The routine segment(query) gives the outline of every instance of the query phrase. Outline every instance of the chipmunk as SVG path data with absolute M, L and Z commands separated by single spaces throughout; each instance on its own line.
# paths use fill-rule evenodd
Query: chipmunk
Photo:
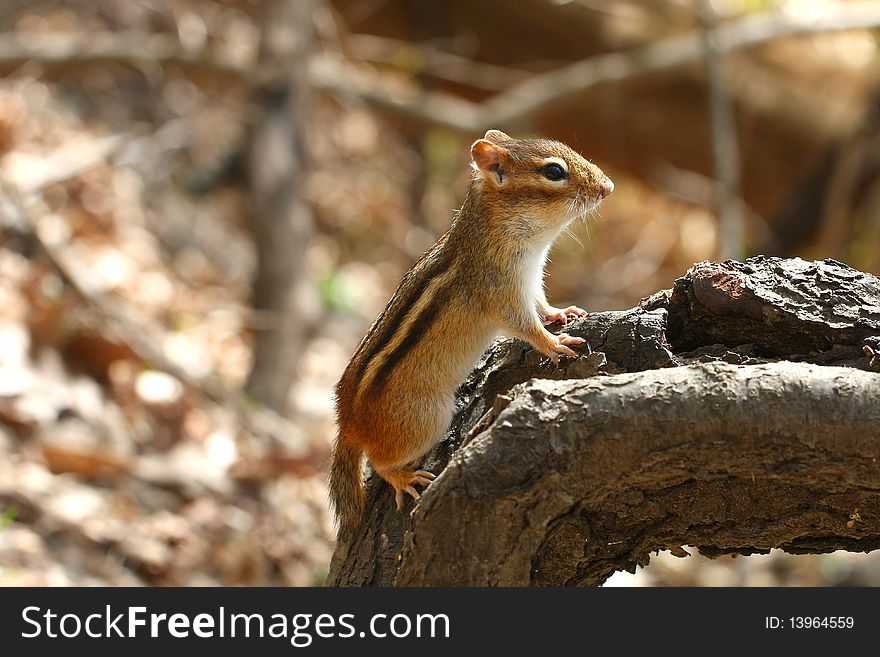
M 583 343 L 584 339 L 549 332 L 543 324 L 566 322 L 587 313 L 579 307 L 555 308 L 548 303 L 543 287 L 544 267 L 552 243 L 572 220 L 587 213 L 614 190 L 613 182 L 596 166 L 563 143 L 541 139 L 517 140 L 498 130 L 490 130 L 471 146 L 473 177 L 465 199 L 451 226 L 405 275 L 391 299 L 358 345 L 336 388 L 338 430 L 330 471 L 330 494 L 340 531 L 356 526 L 363 512 L 362 456 L 366 455 L 378 474 L 394 487 L 398 511 L 404 507 L 404 494 L 420 499 L 416 486 L 427 486 L 436 475 L 416 467 L 420 459 L 441 439 L 450 424 L 456 390 L 483 351 L 500 330 L 522 338 L 557 364 L 559 356 L 576 357 L 571 347 Z

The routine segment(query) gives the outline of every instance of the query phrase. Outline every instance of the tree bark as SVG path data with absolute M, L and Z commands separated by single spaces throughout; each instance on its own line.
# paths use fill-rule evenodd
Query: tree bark
M 792 553 L 820 553 L 841 549 L 866 552 L 880 547 L 880 354 L 880 279 L 837 262 L 757 257 L 743 262 L 699 263 L 673 285 L 628 311 L 595 313 L 566 330 L 589 340 L 593 351 L 556 368 L 520 340 L 497 340 L 459 390 L 457 411 L 447 435 L 423 463 L 439 475 L 419 501 L 396 513 L 390 489 L 374 476 L 367 482 L 367 509 L 359 530 L 337 546 L 327 580 L 328 585 L 599 585 L 614 572 L 648 564 L 651 552 L 666 548 L 683 555 L 682 545 L 692 545 L 707 555 L 760 553 L 778 547 Z

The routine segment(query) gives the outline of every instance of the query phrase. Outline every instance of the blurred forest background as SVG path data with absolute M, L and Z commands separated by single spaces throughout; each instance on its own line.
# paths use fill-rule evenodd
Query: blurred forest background
M 559 240 L 548 273 L 548 297 L 558 305 L 576 303 L 590 310 L 625 309 L 670 283 L 696 261 L 760 253 L 834 259 L 880 275 L 880 1 L 777 0 L 3 0 L 0 17 L 0 585 L 313 585 L 322 583 L 334 542 L 324 480 L 333 432 L 332 389 L 356 344 L 413 261 L 445 230 L 468 185 L 468 146 L 488 128 L 565 140 L 601 166 L 617 184 L 600 213 Z M 608 585 L 880 584 L 880 557 L 848 554 L 794 557 L 775 552 L 765 556 L 712 561 L 661 554 L 636 575 L 617 574 Z

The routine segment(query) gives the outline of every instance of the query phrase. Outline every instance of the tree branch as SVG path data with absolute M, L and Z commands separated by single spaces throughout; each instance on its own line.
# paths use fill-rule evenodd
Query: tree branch
M 584 59 L 545 73 L 531 76 L 480 103 L 465 100 L 445 93 L 425 91 L 395 84 L 369 74 L 339 57 L 324 53 L 313 58 L 309 71 L 311 83 L 316 87 L 341 96 L 354 97 L 378 109 L 470 134 L 481 132 L 489 127 L 526 123 L 543 110 L 603 83 L 616 82 L 700 62 L 704 57 L 703 36 L 700 29 L 683 35 L 670 37 L 626 52 L 604 54 Z M 28 35 L 0 34 L 0 70 L 10 70 L 32 61 L 54 69 L 94 63 L 116 63 L 136 66 L 157 65 L 176 65 L 186 70 L 226 75 L 247 84 L 271 78 L 273 72 L 259 70 L 253 62 L 226 61 L 209 51 L 186 52 L 174 37 L 163 35 L 125 34 L 90 34 L 86 36 Z M 773 12 L 737 19 L 717 27 L 718 45 L 727 52 L 751 48 L 781 38 L 824 32 L 880 28 L 880 2 L 867 1 L 857 3 L 839 2 L 806 16 Z
M 647 74 L 676 68 L 701 61 L 704 56 L 703 36 L 700 29 L 683 35 L 671 37 L 622 53 L 613 53 L 592 57 L 528 79 L 490 98 L 482 107 L 482 125 L 507 125 L 530 119 L 544 109 L 602 83 L 617 82 Z M 781 38 L 815 33 L 880 27 L 880 2 L 848 3 L 842 1 L 810 15 L 767 13 L 733 20 L 718 27 L 716 35 L 720 47 L 726 52 L 747 49 Z
M 344 40 L 344 49 L 350 60 L 390 65 L 407 72 L 419 74 L 427 74 L 453 82 L 491 91 L 498 91 L 512 84 L 517 83 L 534 74 L 529 71 L 482 62 L 445 51 L 424 43 L 417 43 L 372 35 L 348 33 Z
M 411 532 L 394 584 L 400 585 L 599 585 L 615 571 L 647 564 L 652 551 L 695 544 L 711 554 L 763 552 L 776 547 L 791 551 L 871 550 L 880 547 L 880 403 L 880 376 L 862 371 L 782 362 L 749 367 L 712 363 L 597 379 L 554 382 L 537 379 L 514 389 L 511 401 L 491 419 L 491 424 L 455 456 L 415 510 Z M 854 512 L 862 518 L 856 526 L 847 526 Z
M 743 262 L 699 263 L 668 290 L 663 290 L 630 311 L 592 314 L 565 330 L 588 340 L 593 351 L 556 369 L 518 339 L 497 341 L 458 392 L 459 404 L 448 434 L 422 464 L 439 475 L 417 504 L 398 514 L 386 484 L 374 476 L 367 484 L 367 511 L 359 529 L 337 547 L 326 583 L 333 585 L 600 585 L 613 571 L 647 564 L 651 551 L 693 544 L 710 556 L 727 553 L 747 554 L 781 548 L 790 552 L 865 551 L 880 548 L 880 361 L 880 280 L 830 260 L 815 262 L 759 257 Z
M 176 66 L 192 72 L 203 72 L 244 79 L 253 73 L 252 66 L 223 57 L 219 53 L 205 49 L 194 51 L 185 49 L 176 37 L 163 34 L 149 34 L 141 32 L 123 33 L 81 33 L 70 34 L 48 33 L 9 33 L 0 35 L 0 70 L 7 71 L 16 69 L 30 62 L 37 63 L 48 69 L 60 70 L 88 65 L 120 64 L 137 67 Z

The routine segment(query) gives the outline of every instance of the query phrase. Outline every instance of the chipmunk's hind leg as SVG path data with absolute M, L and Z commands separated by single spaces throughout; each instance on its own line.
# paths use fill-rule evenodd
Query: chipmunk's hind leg
M 376 470 L 379 475 L 395 488 L 395 499 L 398 511 L 403 509 L 405 499 L 404 492 L 417 500 L 421 497 L 418 491 L 413 487 L 417 485 L 425 487 L 431 483 L 436 477 L 433 473 L 423 470 L 412 470 L 407 468 L 397 469 L 383 469 L 377 468 Z

